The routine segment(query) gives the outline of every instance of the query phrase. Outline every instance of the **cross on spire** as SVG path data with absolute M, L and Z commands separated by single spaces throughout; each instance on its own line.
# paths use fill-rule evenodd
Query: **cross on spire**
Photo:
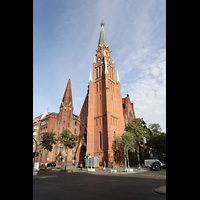
M 105 26 L 104 25 L 103 19 L 100 24 L 101 26 Z

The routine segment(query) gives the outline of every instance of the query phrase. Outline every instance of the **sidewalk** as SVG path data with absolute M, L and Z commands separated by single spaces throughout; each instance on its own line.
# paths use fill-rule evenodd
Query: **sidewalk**
M 82 168 L 82 170 L 76 166 L 74 166 L 70 165 L 72 166 L 67 166 L 67 168 L 66 172 L 64 166 L 58 167 L 47 167 L 47 169 L 41 169 L 38 171 L 50 171 L 54 172 L 58 171 L 68 173 L 78 172 L 92 174 L 97 175 L 101 175 L 120 176 L 131 176 L 143 178 L 166 179 L 166 170 L 158 171 L 152 171 L 146 168 L 143 168 L 131 167 L 132 171 L 125 171 L 125 169 L 126 168 L 117 166 L 113 168 L 108 168 L 104 169 L 100 168 L 95 168 L 95 171 L 89 171 L 87 170 L 92 168 Z M 32 175 L 36 175 L 38 174 L 34 174 Z
M 154 191 L 160 194 L 162 194 L 166 195 L 166 186 L 161 186 L 157 188 L 154 190 Z
M 132 167 L 130 168 L 134 170 L 131 172 L 125 172 L 125 168 L 123 167 L 119 167 L 119 166 L 112 168 L 108 168 L 104 169 L 100 168 L 95 168 L 95 169 L 94 173 L 87 170 L 92 168 L 82 168 L 82 170 L 79 168 L 75 166 L 68 166 L 67 168 L 68 170 L 72 170 L 74 172 L 83 172 L 97 174 L 109 174 L 113 173 L 114 174 L 132 174 L 144 172 L 148 171 L 148 169 L 144 168 L 137 169 L 139 168 L 135 167 Z M 60 171 L 64 170 L 64 167 L 61 167 Z M 115 171 L 113 170 L 117 170 L 117 172 Z M 54 170 L 56 170 L 55 168 Z
M 133 171 L 125 171 L 125 168 L 123 167 L 117 166 L 113 168 L 108 168 L 104 169 L 100 168 L 95 168 L 95 171 L 89 171 L 87 170 L 92 168 L 88 167 L 90 168 L 82 168 L 82 170 L 76 166 L 70 165 L 72 166 L 67 166 L 67 172 L 83 172 L 97 174 L 128 174 L 135 174 L 140 173 L 147 172 L 150 170 L 145 168 L 132 167 L 129 169 L 133 169 Z M 39 170 L 58 171 L 65 171 L 64 165 L 60 167 L 47 167 L 47 169 L 42 169 L 42 168 Z

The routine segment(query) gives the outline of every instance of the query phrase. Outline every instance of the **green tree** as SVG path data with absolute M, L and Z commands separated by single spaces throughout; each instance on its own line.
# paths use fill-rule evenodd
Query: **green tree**
M 129 161 L 128 152 L 129 151 L 133 152 L 135 149 L 134 147 L 135 145 L 132 134 L 130 132 L 126 132 L 124 133 L 123 133 L 121 137 L 117 136 L 114 136 L 115 141 L 113 141 L 113 143 L 112 147 L 115 152 L 118 151 L 120 151 L 120 147 L 122 152 L 123 150 L 124 152 L 124 159 L 125 163 L 124 163 L 126 167 L 126 158 L 128 162 L 128 167 L 130 167 Z
M 59 142 L 60 140 L 60 143 L 64 145 L 66 149 L 66 154 L 65 161 L 67 167 L 68 152 L 70 148 L 71 150 L 76 145 L 78 137 L 76 136 L 78 135 L 73 135 L 69 130 L 65 130 L 59 135 L 58 140 Z
M 153 156 L 157 158 L 163 162 L 167 161 L 166 160 L 166 133 L 162 132 L 159 124 L 150 124 L 149 127 L 151 134 L 148 141 L 146 145 L 150 148 L 152 153 L 153 153 Z
M 150 124 L 148 127 L 150 131 L 150 134 L 160 134 L 162 129 L 161 128 L 159 124 L 157 123 L 152 123 L 154 124 Z
M 145 120 L 144 122 L 143 118 L 135 118 L 135 119 L 128 123 L 125 129 L 127 133 L 128 131 L 131 136 L 131 141 L 134 141 L 134 150 L 138 151 L 137 152 L 138 166 L 140 169 L 140 161 L 139 150 L 140 146 L 143 142 L 145 140 L 149 141 L 148 140 L 150 136 L 150 132 L 146 125 Z
M 46 162 L 47 164 L 47 159 L 48 151 L 52 152 L 51 151 L 53 147 L 53 144 L 56 144 L 56 140 L 55 136 L 56 134 L 52 132 L 51 133 L 47 132 L 45 132 L 42 137 L 42 147 L 47 150 L 46 157 Z
M 119 137 L 114 137 L 115 139 L 114 143 L 113 141 L 113 146 L 112 146 L 114 151 L 120 151 L 120 148 L 124 150 L 124 159 L 127 155 L 128 164 L 129 162 L 128 155 L 128 151 L 132 151 L 130 152 L 136 151 L 137 153 L 138 165 L 140 168 L 140 159 L 139 152 L 140 146 L 144 141 L 144 137 L 147 141 L 150 136 L 150 132 L 146 125 L 145 121 L 141 118 L 135 118 L 135 119 L 128 123 L 125 129 L 126 132 L 121 135 L 123 136 Z M 123 160 L 125 160 L 125 167 L 126 165 L 126 159 Z

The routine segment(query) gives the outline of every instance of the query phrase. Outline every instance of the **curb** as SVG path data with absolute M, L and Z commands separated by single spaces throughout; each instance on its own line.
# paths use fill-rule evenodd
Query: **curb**
M 53 178 L 57 177 L 57 175 L 51 175 L 45 176 L 37 175 L 39 176 L 34 176 L 33 179 L 40 179 Z
M 161 186 L 155 189 L 154 190 L 155 192 L 161 194 L 166 195 L 166 186 Z

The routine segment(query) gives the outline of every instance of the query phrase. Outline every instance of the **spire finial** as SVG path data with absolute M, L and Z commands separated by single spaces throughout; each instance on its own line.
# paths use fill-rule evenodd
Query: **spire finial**
M 101 26 L 105 26 L 104 25 L 103 19 L 100 24 Z
M 117 71 L 116 83 L 120 82 L 118 70 Z
M 92 81 L 92 72 L 90 67 L 90 73 L 89 78 L 89 82 Z
M 114 58 L 112 56 L 112 63 L 114 63 Z

